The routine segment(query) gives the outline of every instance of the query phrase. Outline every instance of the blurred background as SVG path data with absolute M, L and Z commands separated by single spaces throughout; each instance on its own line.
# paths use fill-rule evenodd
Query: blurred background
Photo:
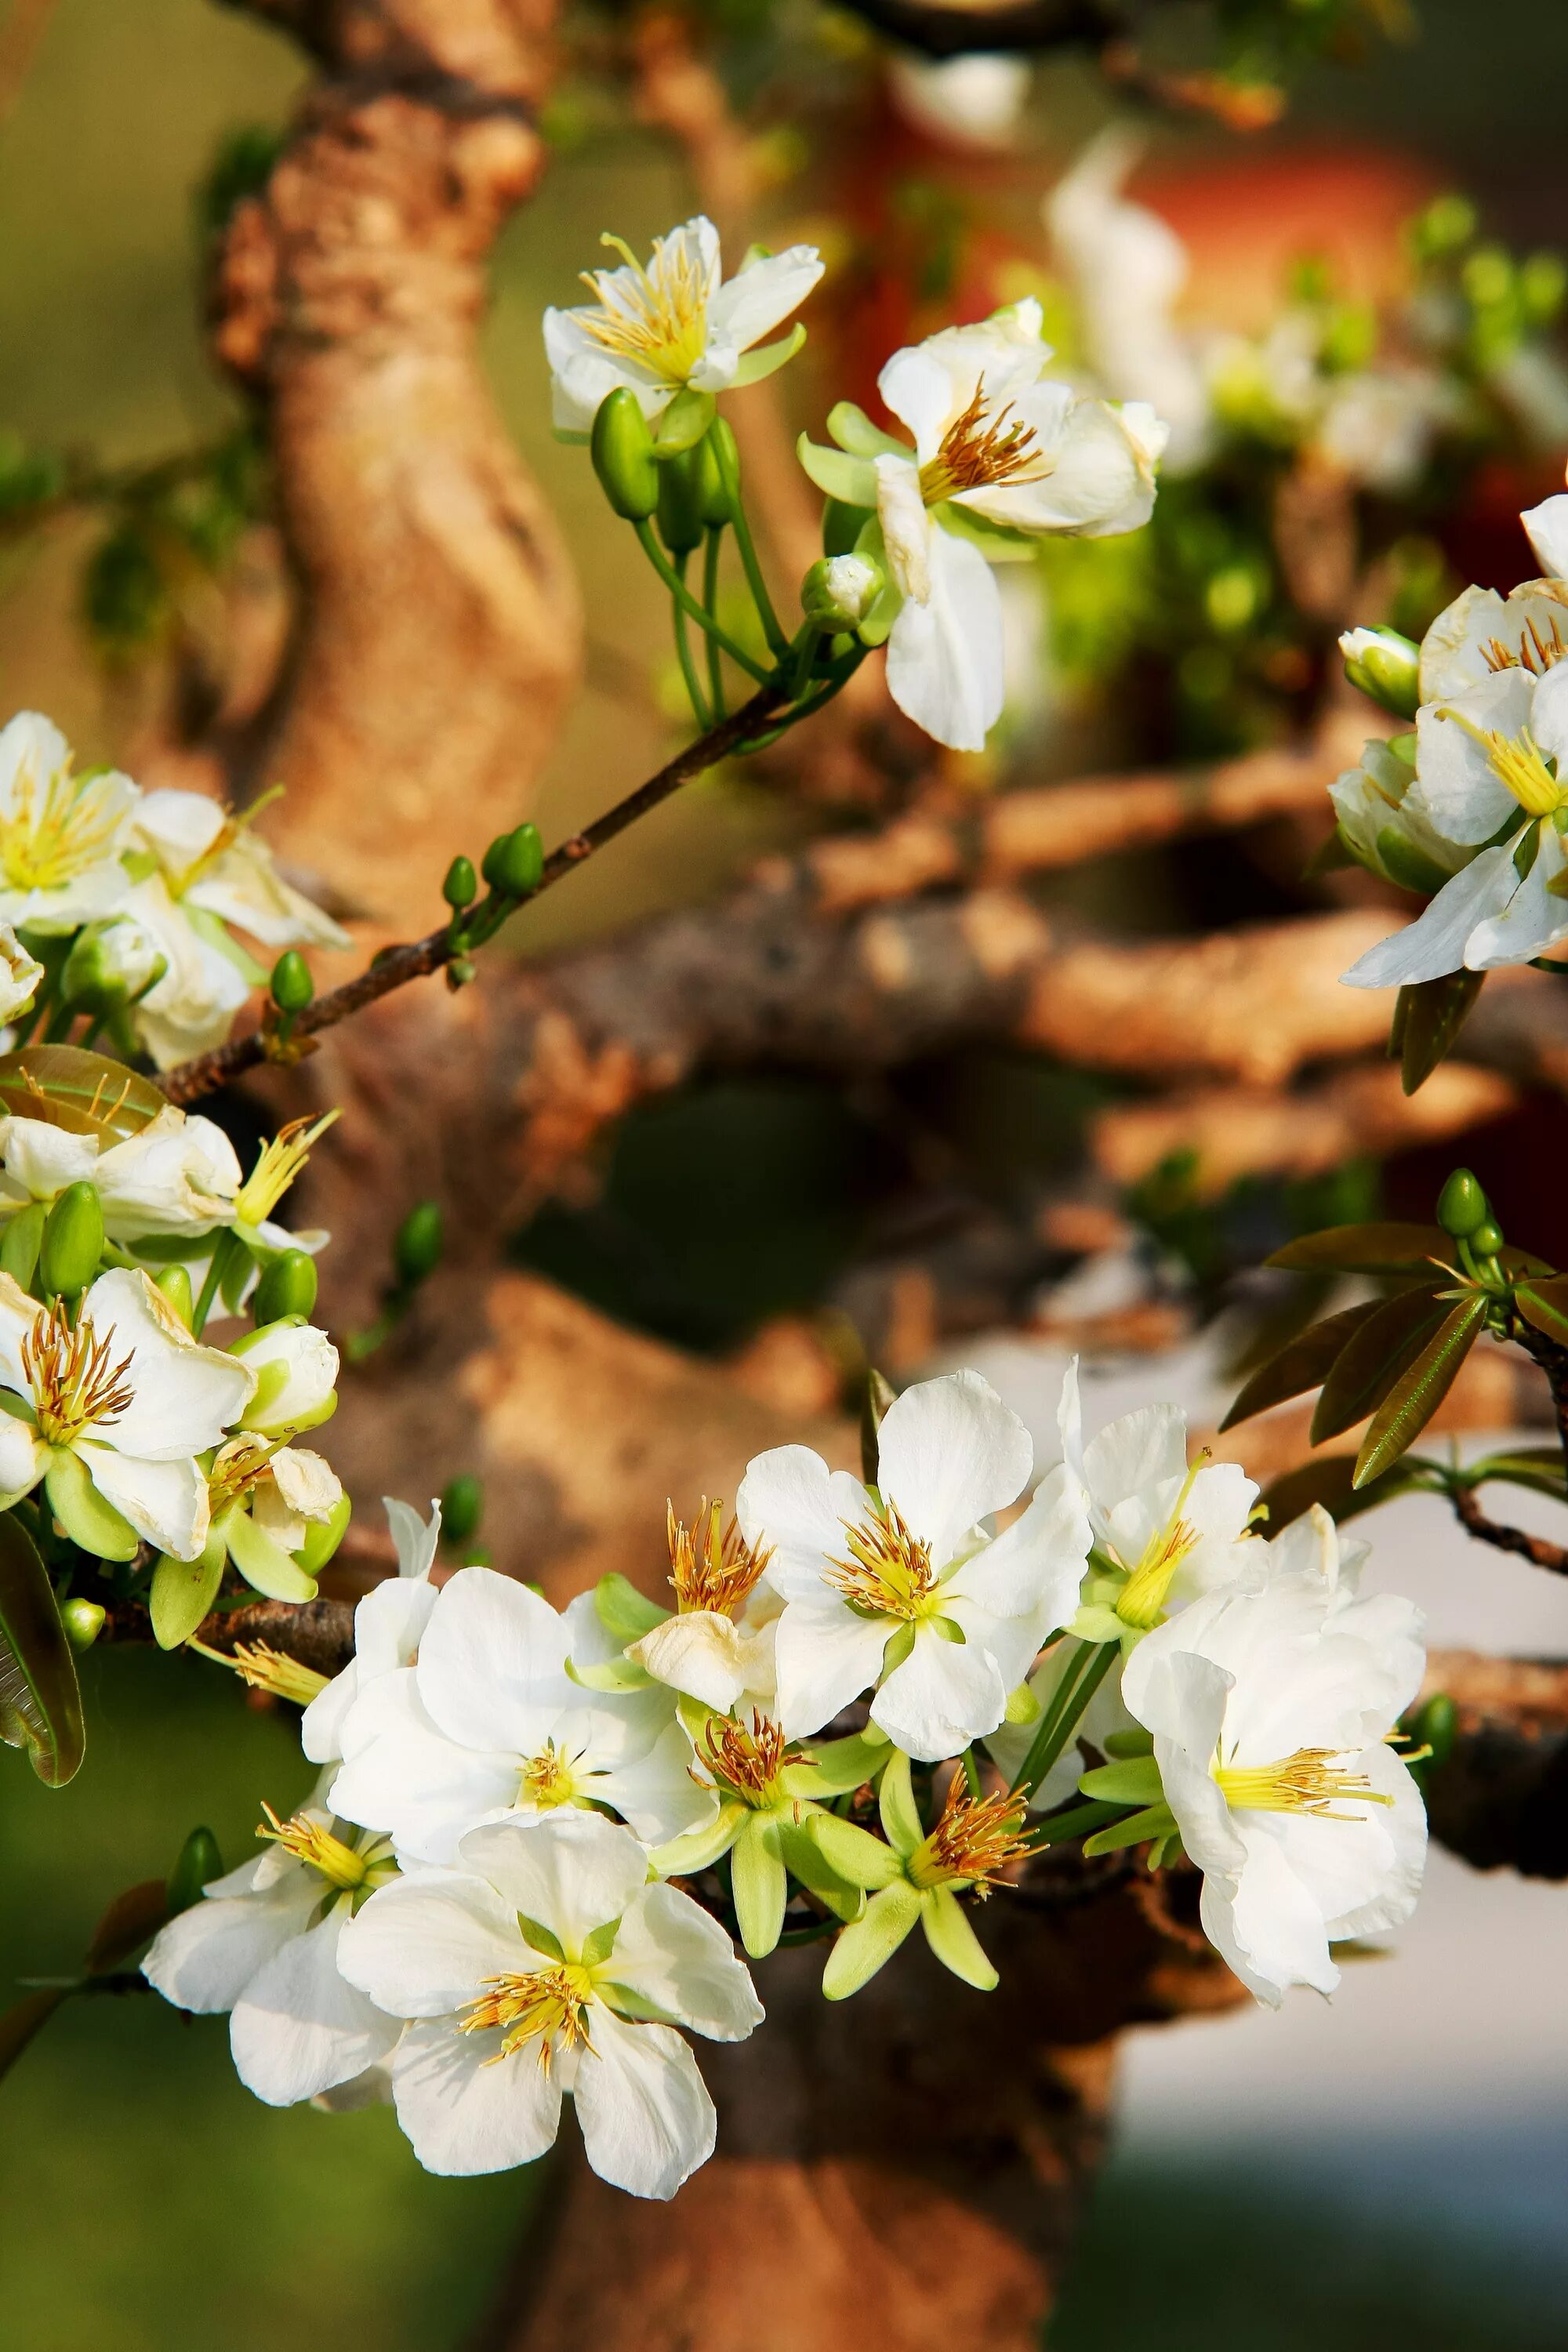
M 1509 583 L 1529 566 L 1513 512 L 1561 484 L 1568 379 L 1557 337 L 1568 11 L 1534 0 L 1480 23 L 1469 0 L 1423 0 L 1411 37 L 1299 64 L 1285 120 L 1242 134 L 1205 115 L 1141 114 L 1134 191 L 1181 233 L 1192 260 L 1176 316 L 1207 369 L 1216 446 L 1169 481 L 1149 543 L 1058 544 L 1019 586 L 1015 695 L 1005 741 L 953 780 L 964 793 L 1155 760 L 1235 754 L 1285 738 L 1321 692 L 1332 630 L 1290 543 L 1278 483 L 1323 423 L 1321 379 L 1357 379 L 1393 338 L 1399 386 L 1354 491 L 1355 567 L 1417 631 L 1465 578 Z M 868 1351 L 902 1376 L 946 1360 L 978 1362 L 1048 1439 L 1065 1333 L 1100 1339 L 1090 1413 L 1103 1421 L 1155 1384 L 1212 1423 L 1239 1346 L 1232 1277 L 1289 1233 L 1384 1204 L 1422 1213 L 1450 1155 L 1436 1146 L 1216 1183 L 1180 1147 L 1098 1193 L 1092 1247 L 1040 1211 L 1126 1085 L 996 1047 L 922 1064 L 856 1089 L 793 1076 L 705 1080 L 629 1117 L 576 1194 L 543 1204 L 515 1237 L 515 1259 L 657 1338 L 794 1379 L 805 1410 L 831 1402 Z M 1133 2037 L 1123 2068 L 1123 2133 L 1050 2342 L 1061 2352 L 1315 2345 L 1557 2347 L 1568 2334 L 1568 1916 L 1557 1889 L 1470 1874 L 1442 1855 L 1399 1956 L 1353 1965 L 1331 2014 L 1312 2000 Z M 11 0 L 37 39 L 0 95 L 0 699 L 52 712 L 87 758 L 171 757 L 170 700 L 213 654 L 221 583 L 252 558 L 266 504 L 242 411 L 205 357 L 197 278 L 205 239 L 268 163 L 305 75 L 296 54 L 253 22 L 196 0 Z M 234 2081 L 222 2026 L 131 1997 L 69 2005 L 0 2093 L 0 2284 L 9 2339 L 38 2352 L 163 2352 L 174 2342 L 269 2348 L 299 2331 L 397 2352 L 458 2347 L 509 2254 L 529 2180 L 442 2182 L 420 2174 L 387 2114 L 269 2113 Z M 773 241 L 811 234 L 833 265 L 797 421 L 819 431 L 829 383 L 867 397 L 878 360 L 908 334 L 1037 289 L 1069 366 L 1107 378 L 1115 340 L 1041 222 L 1040 201 L 1121 110 L 1089 68 L 1068 61 L 964 89 L 877 47 L 858 19 L 735 4 L 717 26 L 738 104 L 763 93 L 753 141 Z M 591 814 L 667 750 L 679 717 L 658 584 L 628 571 L 582 455 L 552 441 L 538 322 L 610 225 L 636 247 L 694 206 L 683 158 L 606 89 L 592 22 L 551 112 L 552 168 L 500 245 L 485 344 L 497 402 L 569 537 L 590 616 L 587 686 L 552 756 L 535 814 L 548 840 Z M 258 1794 L 287 1809 L 305 1792 L 292 1727 L 194 1662 L 109 1653 L 87 1660 L 95 1739 L 80 1779 L 58 1797 L 8 1771 L 0 1812 L 0 1976 L 69 1969 L 110 1888 L 163 1870 L 194 1817 L 209 1820 L 231 1864 L 249 1850 Z M 530 951 L 562 948 L 711 890 L 824 822 L 801 795 L 728 775 L 707 780 L 540 910 Z M 1083 867 L 1049 887 L 1075 916 L 1167 936 L 1321 903 L 1289 827 Z M 1376 1580 L 1422 1599 L 1437 1641 L 1548 1654 L 1568 1651 L 1568 1597 L 1510 1560 L 1474 1555 L 1435 1500 L 1407 1499 L 1373 1521 Z M 1465 1149 L 1521 1240 L 1560 1192 L 1562 1106 L 1536 1100 L 1468 1136 Z M 1116 1317 L 1153 1314 L 1161 1371 L 1121 1369 Z M 939 1312 L 908 1272 L 917 1254 L 963 1302 Z M 169 494 L 146 470 L 193 448 L 206 453 Z M 800 122 L 860 124 L 806 146 Z

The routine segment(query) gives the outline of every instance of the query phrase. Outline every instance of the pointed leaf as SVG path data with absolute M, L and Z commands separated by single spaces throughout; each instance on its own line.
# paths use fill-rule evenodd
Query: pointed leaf
M 731 1853 L 731 1892 L 742 1945 L 751 1958 L 763 1958 L 776 1948 L 782 1928 L 788 1891 L 787 1874 L 781 1850 L 778 1822 L 766 1815 L 752 1811 L 742 1826 Z
M 1415 1361 L 1388 1392 L 1365 1437 L 1356 1462 L 1355 1483 L 1361 1488 L 1393 1465 L 1437 1409 L 1485 1323 L 1489 1305 L 1485 1295 L 1474 1293 L 1454 1308 Z
M 1095 1832 L 1084 1840 L 1083 1852 L 1086 1857 L 1095 1858 L 1129 1846 L 1168 1837 L 1176 1828 L 1174 1818 L 1167 1805 L 1162 1801 Z
M 212 1539 L 195 1561 L 182 1561 L 166 1555 L 158 1558 L 149 1598 L 149 1611 L 155 1641 L 165 1651 L 179 1646 L 195 1632 L 211 1609 L 221 1584 L 226 1556 L 224 1542 Z
M 940 1962 L 952 1973 L 975 1989 L 987 1991 L 994 1989 L 1000 1979 L 980 1944 L 970 1921 L 952 1889 L 943 1886 L 926 1893 L 921 1903 L 921 1922 L 928 1946 Z
M 1560 1276 L 1552 1279 L 1519 1286 L 1514 1294 L 1514 1303 L 1519 1312 L 1537 1329 L 1559 1343 L 1568 1343 L 1568 1276 Z
M 649 1864 L 658 1877 L 691 1876 L 711 1866 L 731 1846 L 750 1811 L 739 1800 L 722 1804 L 713 1821 L 706 1826 L 686 1833 L 650 1852 Z
M 1151 1754 L 1131 1758 L 1091 1769 L 1081 1775 L 1078 1785 L 1082 1794 L 1090 1799 L 1142 1808 L 1163 1801 L 1164 1791 L 1158 1764 Z
M 1394 1275 L 1424 1269 L 1432 1258 L 1451 1262 L 1454 1244 L 1439 1226 L 1391 1221 L 1381 1221 L 1336 1226 L 1299 1237 L 1264 1261 L 1271 1267 L 1295 1271 L 1335 1271 L 1377 1275 Z
M 855 456 L 874 459 L 878 455 L 889 453 L 907 457 L 910 454 L 909 446 L 879 428 L 856 404 L 845 400 L 837 402 L 827 415 L 826 425 L 830 436 L 841 449 Z
M 1391 1049 L 1400 1055 L 1403 1092 L 1407 1096 L 1414 1094 L 1451 1050 L 1478 998 L 1486 976 L 1483 972 L 1461 971 L 1425 982 L 1400 988 Z
M 243 1508 L 231 1509 L 222 1523 L 223 1537 L 230 1557 L 247 1582 L 268 1598 L 292 1602 L 309 1601 L 317 1596 L 317 1580 L 304 1570 L 291 1554 L 286 1553 Z
M 1219 1426 L 1222 1431 L 1322 1384 L 1350 1338 L 1377 1309 L 1381 1302 L 1374 1300 L 1354 1305 L 1309 1327 L 1259 1369 L 1246 1381 Z
M 1385 1301 L 1354 1331 L 1325 1380 L 1310 1425 L 1310 1443 L 1315 1445 L 1353 1425 L 1373 1412 L 1402 1372 L 1412 1363 L 1447 1315 L 1447 1307 L 1424 1287 L 1404 1292 Z
M 38 1045 L 0 1056 L 0 1110 L 49 1123 L 75 1133 L 97 1136 L 106 1147 L 141 1132 L 168 1107 L 167 1097 L 151 1081 L 106 1055 L 65 1045 Z
M 847 505 L 869 509 L 876 508 L 877 478 L 870 460 L 814 444 L 803 433 L 797 444 L 797 456 L 807 476 L 824 494 Z
M 74 1654 L 63 1628 L 54 1590 L 34 1543 L 14 1513 L 0 1514 L 0 1722 L 11 1745 L 26 1744 L 35 1771 L 47 1785 L 59 1787 L 71 1780 L 81 1763 L 86 1736 Z
M 773 342 L 754 347 L 741 357 L 732 380 L 732 389 L 742 389 L 766 379 L 792 360 L 805 345 L 808 331 L 804 322 L 796 321 L 786 334 Z
M 1354 1458 L 1348 1454 L 1338 1454 L 1310 1461 L 1277 1479 L 1266 1488 L 1260 1501 L 1268 1507 L 1268 1531 L 1272 1536 L 1289 1525 L 1313 1504 L 1320 1505 L 1336 1523 L 1342 1523 L 1411 1490 L 1417 1483 L 1408 1465 L 1399 1465 L 1358 1490 L 1354 1485 Z
M 887 1740 L 871 1738 L 861 1733 L 812 1746 L 805 1750 L 800 1765 L 785 1767 L 785 1786 L 794 1793 L 827 1796 L 847 1793 L 873 1780 L 889 1760 L 891 1750 Z M 801 1773 L 804 1784 L 797 1790 L 791 1775 Z
M 829 2000 L 843 2000 L 860 1989 L 894 1955 L 922 1914 L 921 1894 L 904 1879 L 881 1889 L 872 1897 L 862 1918 L 841 1932 L 826 1962 L 822 1983 L 823 1995 Z
M 169 1916 L 167 1883 L 163 1880 L 152 1880 L 136 1884 L 113 1899 L 100 1918 L 84 1959 L 89 1975 L 108 1973 L 118 1968 L 157 1932 Z

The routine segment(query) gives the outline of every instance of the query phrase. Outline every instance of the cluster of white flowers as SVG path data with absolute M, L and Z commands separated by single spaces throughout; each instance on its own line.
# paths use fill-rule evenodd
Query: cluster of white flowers
M 174 789 L 145 793 L 117 770 L 78 770 L 64 737 L 47 718 L 23 711 L 0 730 L 0 1023 L 13 1023 L 37 997 L 41 983 L 58 991 L 68 963 L 81 1009 L 92 1018 L 96 996 L 126 1006 L 132 1040 L 162 1068 L 219 1043 L 248 993 L 268 976 L 234 935 L 239 930 L 273 951 L 297 945 L 347 946 L 347 934 L 276 871 L 269 852 L 247 822 L 204 794 Z
M 1368 988 L 1418 984 L 1465 970 L 1480 972 L 1542 956 L 1568 938 L 1568 782 L 1559 782 L 1568 742 L 1568 495 L 1557 495 L 1520 518 L 1544 574 L 1501 594 L 1469 586 L 1433 623 L 1410 667 L 1414 732 L 1367 745 L 1361 762 L 1331 788 L 1342 840 L 1361 864 L 1431 900 L 1418 919 L 1366 952 L 1343 977 L 1350 984 Z M 1354 630 L 1341 641 L 1352 665 L 1378 652 L 1377 634 Z
M 1075 1373 L 1062 1407 L 1063 1461 L 1037 1484 L 1025 1427 L 978 1375 L 965 1371 L 912 1386 L 886 1412 L 872 1486 L 791 1445 L 752 1460 L 727 1528 L 720 1505 L 668 1527 L 672 1610 L 612 1576 L 559 1613 L 531 1589 L 477 1565 L 431 1583 L 437 1525 L 389 1503 L 403 1574 L 358 1604 L 354 1659 L 306 1708 L 302 1745 L 321 1773 L 312 1799 L 285 1822 L 268 1813 L 263 1857 L 216 1881 L 153 1942 L 145 1973 L 174 2002 L 232 2014 L 232 2050 L 243 2080 L 271 2103 L 390 2096 L 421 2162 L 438 2172 L 479 2173 L 531 2160 L 552 2143 L 569 2091 L 595 2169 L 634 2194 L 668 2198 L 714 2146 L 715 2114 L 682 2032 L 738 2041 L 763 2020 L 747 1967 L 781 1941 L 830 1936 L 824 1995 L 854 1995 L 918 1926 L 942 1965 L 982 1990 L 997 1979 L 973 1927 L 973 1902 L 1016 1874 L 1050 1814 L 1083 1789 L 1102 1849 L 1146 1843 L 1154 1860 L 1184 1849 L 1203 1874 L 1203 1920 L 1215 1945 L 1261 2000 L 1338 1982 L 1331 1945 L 1401 1922 L 1416 1899 L 1426 1826 L 1415 1781 L 1388 1744 L 1421 1679 L 1420 1618 L 1405 1601 L 1357 1597 L 1354 1554 L 1318 1510 L 1270 1542 L 1253 1530 L 1257 1489 L 1235 1465 L 1189 1463 L 1183 1415 L 1156 1405 L 1082 1444 Z

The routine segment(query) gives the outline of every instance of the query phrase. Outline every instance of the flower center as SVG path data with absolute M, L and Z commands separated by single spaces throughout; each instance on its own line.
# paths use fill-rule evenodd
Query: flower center
M 328 1678 L 292 1657 L 264 1643 L 237 1643 L 230 1654 L 216 1650 L 192 1635 L 188 1646 L 237 1674 L 247 1685 L 306 1706 L 327 1687 Z
M 753 1710 L 750 1732 L 733 1718 L 714 1717 L 708 1723 L 702 1735 L 707 1761 L 716 1777 L 753 1809 L 761 1809 L 774 1801 L 786 1743 L 779 1724 Z
M 1210 1456 L 1205 1448 L 1191 1466 L 1166 1524 L 1150 1539 L 1116 1602 L 1116 1612 L 1124 1623 L 1138 1631 L 1147 1631 L 1159 1622 L 1173 1577 L 1182 1561 L 1199 1541 L 1197 1531 L 1180 1516 L 1200 1469 Z
M 286 1124 L 261 1150 L 254 1168 L 234 1199 L 235 1214 L 240 1222 L 256 1226 L 270 1216 L 283 1195 L 307 1163 L 310 1148 L 341 1114 L 336 1108 L 317 1119 L 300 1118 Z
M 459 2021 L 459 2030 L 467 2033 L 500 2029 L 504 2036 L 493 2064 L 532 2040 L 538 2040 L 541 2069 L 548 2074 L 557 2040 L 569 2050 L 590 2047 L 586 2010 L 592 1990 L 590 1976 L 583 1967 L 569 1963 L 519 1974 L 503 1974 L 484 1980 L 489 1990 L 468 2003 Z
M 1049 464 L 1037 447 L 1036 430 L 1015 417 L 1010 424 L 1011 403 L 989 415 L 983 377 L 967 406 L 947 429 L 935 457 L 920 469 L 921 497 L 928 508 L 963 492 L 1039 478 L 1050 471 Z
M 771 1548 L 750 1549 L 745 1542 L 733 1517 L 721 1534 L 722 1501 L 703 1498 L 691 1532 L 674 1517 L 672 1506 L 667 1504 L 667 1529 L 673 1586 L 680 1612 L 700 1611 L 728 1614 L 752 1592 L 772 1555 Z
M 1538 677 L 1568 654 L 1568 642 L 1564 641 L 1557 614 L 1552 614 L 1549 637 L 1543 635 L 1537 619 L 1532 615 L 1526 619 L 1517 650 L 1511 648 L 1500 638 L 1493 638 L 1480 648 L 1490 671 L 1495 674 L 1510 667 L 1521 667 Z
M 1342 1751 L 1321 1748 L 1301 1748 L 1284 1759 L 1254 1768 L 1215 1763 L 1212 1776 L 1231 1809 L 1307 1813 L 1331 1820 L 1356 1821 L 1360 1814 L 1334 1811 L 1335 1800 L 1352 1796 L 1360 1803 L 1393 1804 L 1392 1796 L 1373 1790 L 1368 1778 L 1341 1767 L 1333 1760 Z
M 1544 755 L 1527 727 L 1514 739 L 1497 731 L 1483 730 L 1461 712 L 1448 708 L 1439 715 L 1455 721 L 1487 754 L 1489 767 L 1530 817 L 1547 817 L 1568 802 L 1568 793 L 1557 781 L 1554 763 Z
M 1026 1809 L 1022 1797 L 1005 1791 L 979 1801 L 970 1798 L 956 1776 L 935 1827 L 911 1857 L 907 1870 L 913 1885 L 923 1889 L 962 1882 L 984 1896 L 1000 1882 L 1008 1865 L 1029 1851 L 1028 1841 L 1022 1835 Z
M 621 255 L 627 273 L 599 271 L 583 273 L 583 280 L 602 305 L 602 316 L 583 318 L 584 330 L 606 352 L 642 365 L 666 383 L 685 383 L 707 348 L 707 275 L 684 241 L 655 239 L 651 261 L 646 270 L 622 239 L 606 234 L 601 240 Z
M 356 1849 L 339 1838 L 321 1821 L 303 1811 L 282 1822 L 270 1806 L 263 1803 L 267 1824 L 257 1831 L 258 1838 L 273 1843 L 314 1871 L 328 1885 L 342 1893 L 365 1891 L 395 1875 L 389 1840 L 375 1837 Z
M 31 769 L 24 769 L 14 781 L 9 811 L 0 822 L 0 865 L 12 888 L 59 888 L 112 855 L 121 816 L 114 797 L 94 782 L 79 781 L 66 769 L 57 770 L 41 788 Z
M 22 1369 L 31 1389 L 40 1436 L 50 1445 L 68 1447 L 89 1427 L 115 1421 L 133 1402 L 134 1389 L 124 1378 L 133 1361 L 133 1349 L 116 1363 L 111 1361 L 112 1331 L 100 1341 L 85 1316 L 72 1330 L 62 1304 L 57 1300 L 51 1308 L 40 1312 L 21 1348 Z
M 519 1801 L 548 1811 L 573 1802 L 576 1795 L 576 1782 L 573 1767 L 577 1759 L 570 1759 L 550 1739 L 542 1749 L 523 1763 L 520 1776 Z
M 850 1559 L 829 1561 L 826 1579 L 853 1607 L 868 1615 L 891 1616 L 911 1622 L 930 1613 L 939 1581 L 931 1564 L 929 1548 L 910 1533 L 892 1502 L 881 1502 L 858 1525 L 845 1521 Z
M 215 1521 L 268 1475 L 273 1454 L 281 1449 L 282 1440 L 271 1442 L 247 1432 L 223 1446 L 216 1454 L 208 1480 L 210 1514 Z

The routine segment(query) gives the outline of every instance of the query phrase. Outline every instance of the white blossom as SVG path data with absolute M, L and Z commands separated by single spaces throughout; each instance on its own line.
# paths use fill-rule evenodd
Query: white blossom
M 359 1697 L 384 1675 L 413 1664 L 437 1593 L 430 1580 L 441 1530 L 441 1505 L 433 1499 L 429 1521 L 423 1520 L 416 1509 L 393 1496 L 383 1499 L 397 1557 L 397 1575 L 376 1585 L 355 1605 L 353 1655 L 303 1711 L 300 1740 L 307 1758 L 319 1763 L 342 1760 L 349 1717 Z M 374 1737 L 374 1724 L 367 1710 L 361 1710 L 357 1718 L 360 1738 Z
M 473 1830 L 462 1840 L 454 1871 L 406 1880 L 374 1894 L 344 1931 L 340 1953 L 344 1973 L 383 2010 L 413 2021 L 391 2062 L 397 2119 L 425 2168 L 444 2174 L 482 2174 L 532 2161 L 555 2141 L 563 2094 L 573 2095 L 589 2162 L 602 2178 L 635 2195 L 667 2200 L 713 2149 L 715 2114 L 681 2027 L 721 2042 L 746 2039 L 763 2016 L 748 1975 L 716 1921 L 671 1885 L 647 1883 L 646 1854 L 630 1832 L 590 1813 L 569 1812 Z
M 1124 1666 L 1122 1697 L 1151 1734 L 1164 1796 L 1188 1854 L 1205 1874 L 1201 1907 L 1205 1934 L 1259 2000 L 1276 2006 L 1294 1982 L 1331 1993 L 1340 1979 L 1331 1944 L 1397 1926 L 1415 1907 L 1424 1864 L 1426 1824 L 1420 1792 L 1386 1738 L 1419 1686 L 1423 1661 L 1420 1612 L 1389 1595 L 1361 1600 L 1332 1522 L 1317 1507 L 1268 1546 L 1268 1572 L 1255 1582 L 1204 1595 L 1141 1643 Z
M 141 797 L 132 781 L 115 770 L 76 772 L 69 746 L 53 722 L 35 712 L 22 712 L 0 730 L 0 918 L 13 928 L 61 935 L 114 911 L 126 898 L 130 880 L 120 856 L 127 842 L 127 820 Z
M 0 1118 L 0 1216 L 36 1201 L 50 1202 L 72 1182 L 89 1181 L 98 1194 L 109 1240 L 128 1244 L 153 1235 L 204 1234 L 231 1219 L 242 1176 L 231 1142 L 216 1122 L 169 1106 L 138 1133 L 107 1146 L 97 1134 L 79 1134 L 38 1118 L 13 1115 Z
M 737 1517 L 747 1542 L 772 1550 L 765 1575 L 785 1603 L 776 1636 L 777 1717 L 790 1738 L 811 1734 L 869 1687 L 872 1719 L 908 1754 L 929 1760 L 952 1755 L 1001 1724 L 1009 1694 L 1025 1679 L 1047 1633 L 1073 1613 L 1089 1544 L 1089 1526 L 1065 1468 L 1050 1474 L 1013 1527 L 993 1538 L 981 1524 L 1020 1496 L 1032 1473 L 1032 1448 L 1026 1427 L 976 1373 L 963 1372 L 915 1385 L 893 1403 L 881 1423 L 877 1493 L 801 1445 L 776 1449 L 752 1461 L 736 1498 Z
M 552 377 L 553 425 L 564 434 L 587 435 L 603 401 L 618 387 L 631 388 L 650 422 L 684 389 L 715 394 L 760 380 L 798 349 L 798 334 L 755 350 L 807 297 L 823 273 L 816 248 L 805 245 L 748 259 L 735 277 L 723 280 L 718 230 L 700 215 L 656 241 L 646 268 L 618 238 L 603 239 L 624 257 L 620 267 L 584 273 L 595 302 L 570 310 L 547 309 L 542 328 Z
M 39 983 L 45 974 L 45 966 L 25 947 L 9 923 L 0 920 L 0 1025 L 11 1024 L 34 1003 Z

